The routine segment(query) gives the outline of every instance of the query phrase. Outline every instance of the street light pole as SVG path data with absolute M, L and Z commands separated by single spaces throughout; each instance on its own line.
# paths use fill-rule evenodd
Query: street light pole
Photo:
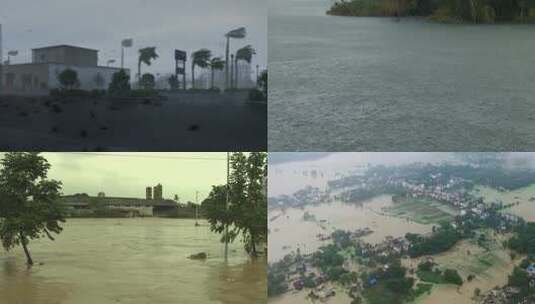
M 227 174 L 226 199 L 226 203 L 225 208 L 227 213 L 228 212 L 229 202 L 229 197 L 230 187 L 229 182 L 230 170 L 229 172 L 230 164 L 230 159 L 229 161 L 230 152 L 227 152 Z M 225 228 L 225 260 L 227 260 L 228 256 L 228 223 L 227 221 Z

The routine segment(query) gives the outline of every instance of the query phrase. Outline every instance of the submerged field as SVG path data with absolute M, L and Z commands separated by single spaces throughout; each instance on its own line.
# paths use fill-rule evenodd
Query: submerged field
M 398 202 L 397 202 L 392 206 L 383 210 L 389 214 L 397 217 L 409 219 L 421 224 L 437 224 L 443 222 L 451 222 L 454 218 L 455 211 L 441 203 L 430 199 L 414 198 L 403 198 Z

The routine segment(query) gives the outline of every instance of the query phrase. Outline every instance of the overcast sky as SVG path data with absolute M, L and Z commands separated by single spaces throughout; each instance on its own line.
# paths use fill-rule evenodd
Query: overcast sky
M 170 199 L 174 198 L 174 194 L 178 194 L 181 202 L 191 201 L 195 202 L 195 191 L 199 191 L 199 203 L 209 194 L 212 185 L 224 184 L 226 180 L 226 153 L 42 153 L 52 166 L 48 177 L 62 181 L 64 194 L 85 193 L 96 196 L 99 191 L 105 192 L 107 196 L 115 196 L 141 198 L 145 198 L 145 187 L 161 183 L 163 187 L 163 196 Z
M 142 72 L 159 73 L 174 73 L 174 49 L 182 49 L 187 51 L 189 56 L 192 51 L 202 48 L 207 48 L 213 51 L 214 55 L 224 57 L 225 53 L 225 41 L 224 34 L 230 30 L 243 26 L 248 29 L 247 39 L 232 40 L 233 50 L 250 43 L 258 51 L 253 63 L 265 68 L 267 61 L 267 0 L 76 0 L 0 0 L 0 22 L 3 26 L 4 46 L 4 58 L 9 50 L 19 50 L 19 55 L 12 59 L 12 63 L 31 62 L 31 48 L 62 44 L 71 44 L 100 50 L 99 55 L 99 65 L 105 65 L 108 59 L 116 59 L 116 66 L 120 64 L 120 41 L 125 38 L 134 38 L 134 48 L 127 49 L 125 65 L 133 71 L 137 71 L 137 50 L 142 47 L 155 46 L 160 57 L 151 67 L 142 66 Z

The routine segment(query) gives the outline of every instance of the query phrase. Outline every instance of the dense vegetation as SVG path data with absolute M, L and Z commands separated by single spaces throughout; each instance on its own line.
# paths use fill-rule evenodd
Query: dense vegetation
M 462 237 L 460 233 L 449 224 L 442 224 L 430 237 L 426 237 L 416 234 L 408 233 L 405 238 L 411 242 L 408 252 L 409 256 L 413 257 L 417 257 L 425 255 L 434 255 L 448 250 L 454 246 Z
M 426 16 L 439 21 L 455 22 L 491 23 L 496 22 L 525 22 L 535 20 L 535 1 L 531 0 L 352 0 L 348 1 L 343 0 L 334 3 L 327 13 L 332 15 L 353 16 Z
M 535 255 L 535 222 L 526 223 L 518 226 L 515 230 L 516 234 L 508 242 L 508 247 L 511 249 L 523 254 Z

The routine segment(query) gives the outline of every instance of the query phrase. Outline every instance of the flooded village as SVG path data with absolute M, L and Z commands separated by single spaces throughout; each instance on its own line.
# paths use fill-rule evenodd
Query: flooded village
M 318 174 L 337 171 L 321 183 L 295 169 L 297 163 L 287 165 L 291 170 L 285 170 L 285 163 L 272 168 L 287 182 L 292 178 L 311 181 L 315 186 L 305 187 L 291 193 L 269 196 L 269 254 L 268 285 L 269 303 L 446 303 L 530 303 L 535 279 L 533 252 L 529 246 L 535 224 L 531 223 L 535 199 L 535 167 L 529 162 L 510 169 L 503 154 L 496 154 L 495 159 L 487 163 L 471 161 L 456 154 L 434 163 L 412 162 L 394 165 L 364 164 L 359 161 L 351 163 L 349 154 L 359 159 L 358 153 L 340 153 L 344 155 L 326 157 L 322 171 L 322 161 L 299 163 L 303 171 L 317 170 Z M 347 165 L 332 169 L 335 157 L 346 159 Z M 358 173 L 354 170 L 355 164 L 359 165 Z

